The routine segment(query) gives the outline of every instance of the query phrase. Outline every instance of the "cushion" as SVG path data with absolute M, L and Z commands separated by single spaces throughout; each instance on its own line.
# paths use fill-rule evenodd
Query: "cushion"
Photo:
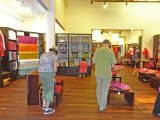
M 54 89 L 54 94 L 60 94 L 62 90 L 62 86 L 60 85 L 56 85 Z
M 57 78 L 55 79 L 56 83 L 60 83 L 64 81 L 63 80 L 62 78 Z

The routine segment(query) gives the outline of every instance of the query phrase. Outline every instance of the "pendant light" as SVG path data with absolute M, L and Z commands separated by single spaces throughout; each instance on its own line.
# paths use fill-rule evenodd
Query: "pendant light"
M 104 8 L 107 8 L 108 6 L 106 2 L 108 1 L 106 0 L 105 0 L 104 4 Z
M 129 7 L 127 2 L 126 1 L 125 9 L 128 9 Z

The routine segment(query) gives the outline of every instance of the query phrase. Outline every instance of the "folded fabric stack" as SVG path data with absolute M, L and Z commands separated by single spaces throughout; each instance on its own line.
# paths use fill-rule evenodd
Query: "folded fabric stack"
M 135 69 L 138 70 L 140 72 L 153 73 L 158 73 L 158 71 L 156 70 L 149 69 L 145 68 L 141 68 L 139 69 Z
M 123 69 L 123 66 L 119 65 L 115 65 L 113 71 L 117 71 Z
M 130 86 L 129 85 L 121 84 L 121 82 L 117 81 L 113 81 L 110 85 L 110 90 L 121 91 L 125 91 L 130 89 Z

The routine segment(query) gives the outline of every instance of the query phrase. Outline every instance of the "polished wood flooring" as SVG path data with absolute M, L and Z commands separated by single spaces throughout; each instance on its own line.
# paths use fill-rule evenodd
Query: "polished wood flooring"
M 123 95 L 119 95 L 115 94 L 111 95 L 111 102 L 107 110 L 103 112 L 99 112 L 97 108 L 96 93 L 96 82 L 94 74 L 94 67 L 92 70 L 92 76 L 83 78 L 79 78 L 70 76 L 61 76 L 64 80 L 64 85 L 63 100 L 61 104 L 57 107 L 55 107 L 56 110 L 54 114 L 44 115 L 40 105 L 35 105 L 27 106 L 27 92 L 26 79 L 24 78 L 19 79 L 8 86 L 0 89 L 0 120 L 57 120 L 156 120 L 160 119 L 154 116 L 153 116 L 152 112 L 157 94 L 157 91 L 149 86 L 149 83 L 143 83 L 138 80 L 138 74 L 133 74 L 133 68 L 126 66 L 123 67 L 125 68 L 118 73 L 122 76 L 122 83 L 129 84 L 131 88 L 135 93 L 135 102 L 134 107 L 130 107 L 128 103 L 124 100 Z

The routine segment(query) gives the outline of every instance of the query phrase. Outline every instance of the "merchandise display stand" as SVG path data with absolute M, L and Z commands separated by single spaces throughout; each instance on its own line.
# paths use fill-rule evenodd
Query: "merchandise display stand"
M 44 47 L 45 49 L 44 42 L 44 33 L 39 33 L 35 32 L 25 31 L 17 30 L 18 40 L 17 39 L 18 43 L 18 63 L 19 75 L 26 75 L 34 71 L 38 70 L 38 65 L 40 56 L 44 53 Z
M 16 80 L 18 76 L 17 61 L 17 34 L 16 30 L 12 29 L 13 28 L 4 27 L 0 27 L 0 29 L 3 35 L 4 39 L 4 45 L 5 47 L 4 52 L 4 56 L 1 56 L 1 64 L 0 75 L 1 73 L 0 78 L 0 87 L 2 87 L 9 84 L 10 83 Z M 2 47 L 1 49 L 3 49 Z
M 69 75 L 78 76 L 79 72 L 78 74 L 79 68 L 79 64 L 82 60 L 82 58 L 85 58 L 85 61 L 88 63 L 89 67 L 87 69 L 87 74 L 85 75 L 91 75 L 91 45 L 92 45 L 91 41 L 92 35 L 90 34 L 70 34 L 64 33 L 66 34 L 58 33 L 56 35 L 56 44 L 58 47 L 58 70 L 57 75 Z

